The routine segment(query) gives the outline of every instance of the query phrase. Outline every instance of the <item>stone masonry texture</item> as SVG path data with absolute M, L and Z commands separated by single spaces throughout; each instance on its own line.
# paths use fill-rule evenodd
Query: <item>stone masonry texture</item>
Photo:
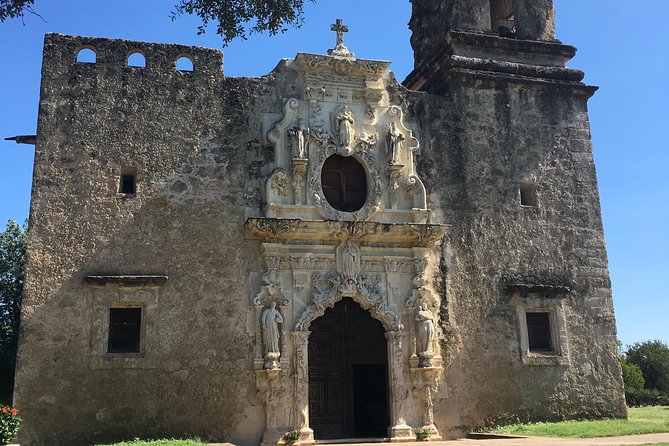
M 28 261 L 15 392 L 25 422 L 19 439 L 24 446 L 72 446 L 133 437 L 198 435 L 208 440 L 258 445 L 265 426 L 265 407 L 258 397 L 252 365 L 255 337 L 247 328 L 254 313 L 248 297 L 258 292 L 249 277 L 264 271 L 260 242 L 244 238 L 243 226 L 250 214 L 261 214 L 264 181 L 272 155 L 261 116 L 281 116 L 285 98 L 296 95 L 298 71 L 283 61 L 271 74 L 258 78 L 224 77 L 221 51 L 193 47 L 47 34 L 45 41 L 30 221 Z M 430 221 L 450 226 L 437 248 L 438 263 L 429 277 L 441 302 L 443 375 L 434 399 L 434 423 L 444 438 L 455 438 L 481 426 L 512 419 L 551 420 L 626 416 L 607 259 L 586 103 L 594 92 L 560 62 L 571 49 L 554 40 L 551 1 L 517 2 L 518 39 L 500 43 L 480 17 L 490 2 L 414 0 L 413 38 L 417 67 L 402 86 L 390 73 L 382 78 L 391 103 L 400 106 L 421 145 L 416 169 L 426 187 Z M 527 293 L 565 318 L 553 341 L 561 343 L 563 362 L 546 364 L 524 359 L 517 310 Z M 142 306 L 146 318 L 141 359 L 104 355 L 105 312 L 109 306 Z M 137 170 L 136 194 L 119 194 L 120 174 L 127 165 Z M 521 206 L 520 184 L 532 184 L 536 205 Z M 146 56 L 146 68 L 127 67 L 126 57 L 137 50 Z M 96 63 L 78 63 L 75 56 L 82 47 L 96 50 Z M 177 71 L 173 62 L 182 55 L 192 59 L 194 71 Z M 94 282 L 88 276 L 131 276 L 140 279 Z M 440 15 L 450 26 L 428 35 L 437 25 L 429 21 Z M 475 60 L 473 47 L 490 55 L 487 66 Z M 542 53 L 528 62 L 521 55 Z M 532 65 L 534 75 L 518 73 Z

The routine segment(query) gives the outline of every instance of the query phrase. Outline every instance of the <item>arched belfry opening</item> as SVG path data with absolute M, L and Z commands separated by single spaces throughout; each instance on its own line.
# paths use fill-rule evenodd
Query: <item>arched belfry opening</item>
M 509 37 L 514 36 L 516 31 L 515 18 L 514 0 L 490 0 L 490 5 L 491 27 L 492 31 L 498 33 L 504 37 Z
M 387 436 L 390 423 L 389 410 L 388 370 L 387 347 L 384 326 L 350 298 L 344 298 L 311 323 L 308 348 L 309 380 L 309 403 L 310 425 L 314 432 L 314 439 L 383 438 Z

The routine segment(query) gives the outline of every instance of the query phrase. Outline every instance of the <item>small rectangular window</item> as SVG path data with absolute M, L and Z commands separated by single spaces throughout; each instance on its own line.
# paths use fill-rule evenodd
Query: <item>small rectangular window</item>
M 108 353 L 140 353 L 141 320 L 142 308 L 109 308 L 109 320 Z
M 549 352 L 553 350 L 552 346 L 550 320 L 550 314 L 545 312 L 531 312 L 526 314 L 529 348 L 529 352 Z
M 520 193 L 521 205 L 526 206 L 537 207 L 536 184 L 532 182 L 525 182 L 520 184 Z
M 126 194 L 136 194 L 136 187 L 137 169 L 133 167 L 122 167 L 119 188 L 119 193 Z

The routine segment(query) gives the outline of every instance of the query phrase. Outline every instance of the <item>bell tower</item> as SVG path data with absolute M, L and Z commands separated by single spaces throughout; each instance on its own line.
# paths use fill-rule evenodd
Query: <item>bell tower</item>
M 444 71 L 445 66 L 496 72 L 515 72 L 533 77 L 542 77 L 550 70 L 554 79 L 556 70 L 563 69 L 569 81 L 579 76 L 572 70 L 564 69 L 567 61 L 576 53 L 573 47 L 562 45 L 555 37 L 553 0 L 412 0 L 413 10 L 409 25 L 412 31 L 411 43 L 414 51 L 414 69 L 405 82 L 406 87 L 437 93 L 443 86 L 444 77 L 436 73 Z M 481 61 L 487 61 L 485 69 Z

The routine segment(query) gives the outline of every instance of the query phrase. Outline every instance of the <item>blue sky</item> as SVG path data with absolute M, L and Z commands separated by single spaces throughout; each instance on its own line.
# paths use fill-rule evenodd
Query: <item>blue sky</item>
M 669 70 L 669 47 L 666 36 L 666 20 L 669 15 L 669 2 L 665 0 L 645 0 L 631 3 L 627 0 L 555 0 L 557 15 L 557 38 L 580 49 L 569 65 L 586 71 L 586 83 L 601 87 L 589 103 L 591 124 L 620 340 L 626 345 L 648 339 L 661 339 L 669 343 L 669 294 L 663 276 L 669 273 L 669 146 L 668 142 Z M 47 32 L 193 45 L 221 48 L 221 39 L 212 31 L 203 36 L 196 36 L 197 19 L 186 16 L 172 22 L 168 16 L 175 0 L 36 0 L 35 8 L 45 19 L 29 16 L 0 23 L 0 137 L 35 133 L 37 116 L 43 35 Z M 276 36 L 256 35 L 245 41 L 237 41 L 223 49 L 227 76 L 259 76 L 267 73 L 283 58 L 292 58 L 298 52 L 323 53 L 334 45 L 334 36 L 328 27 L 339 16 L 351 27 L 345 41 L 357 57 L 390 60 L 396 77 L 401 81 L 412 69 L 413 60 L 407 25 L 410 15 L 409 0 L 320 0 L 316 5 L 306 4 L 306 24 L 300 29 Z M 28 217 L 33 157 L 33 147 L 0 140 L 0 225 L 11 219 L 22 221 Z

